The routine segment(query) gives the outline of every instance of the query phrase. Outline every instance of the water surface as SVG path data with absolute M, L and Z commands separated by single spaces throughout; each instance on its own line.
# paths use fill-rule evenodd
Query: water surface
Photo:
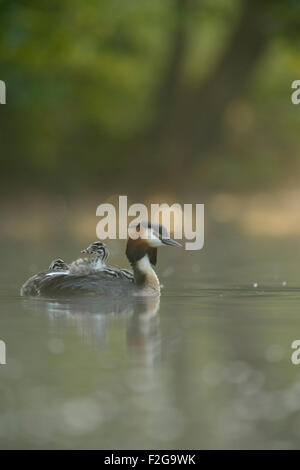
M 2 243 L 0 338 L 6 342 L 8 364 L 0 366 L 0 448 L 100 449 L 163 448 L 173 449 L 200 448 L 299 448 L 300 434 L 300 367 L 291 363 L 291 342 L 300 338 L 300 286 L 298 240 L 249 239 L 221 232 L 206 241 L 205 249 L 199 252 L 186 252 L 169 248 L 159 253 L 158 275 L 164 286 L 161 298 L 156 300 L 125 302 L 121 299 L 112 301 L 95 297 L 56 300 L 19 297 L 19 286 L 33 272 L 43 269 L 53 257 L 74 258 L 82 246 L 62 242 L 37 244 Z M 117 264 L 126 265 L 122 253 L 111 256 Z

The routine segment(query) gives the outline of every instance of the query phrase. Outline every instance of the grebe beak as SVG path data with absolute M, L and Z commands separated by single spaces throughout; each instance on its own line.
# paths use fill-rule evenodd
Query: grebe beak
M 161 240 L 164 245 L 174 246 L 181 247 L 182 247 L 182 244 L 172 239 L 168 238 L 164 239 L 163 237 Z
M 90 250 L 87 248 L 88 249 L 81 250 L 81 254 L 82 253 L 90 254 Z

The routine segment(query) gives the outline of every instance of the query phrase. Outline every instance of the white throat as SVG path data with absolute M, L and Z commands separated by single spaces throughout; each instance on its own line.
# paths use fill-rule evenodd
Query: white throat
M 154 273 L 155 273 L 151 265 L 148 255 L 146 254 L 145 256 L 138 261 L 137 261 L 136 265 L 139 270 L 145 274 L 149 272 Z
M 137 271 L 141 276 L 141 274 L 145 276 L 145 281 L 144 288 L 152 290 L 159 294 L 160 288 L 159 280 L 154 270 L 151 265 L 148 255 L 146 255 L 138 261 L 136 263 L 135 267 L 135 271 Z

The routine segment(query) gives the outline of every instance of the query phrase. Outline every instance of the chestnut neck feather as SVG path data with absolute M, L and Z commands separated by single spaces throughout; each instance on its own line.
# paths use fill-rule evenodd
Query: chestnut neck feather
M 157 260 L 157 249 L 149 246 L 146 240 L 140 238 L 136 240 L 130 239 L 127 241 L 126 255 L 132 267 L 134 272 L 135 284 L 140 287 L 148 287 L 155 290 L 159 290 L 159 282 L 154 270 L 151 266 L 156 264 Z

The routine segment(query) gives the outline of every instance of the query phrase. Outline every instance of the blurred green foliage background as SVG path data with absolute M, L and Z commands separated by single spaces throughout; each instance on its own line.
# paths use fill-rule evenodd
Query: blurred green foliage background
M 300 107 L 291 104 L 291 83 L 300 77 L 300 0 L 77 0 L 1 0 L 0 37 L 1 77 L 7 84 L 7 104 L 0 107 L 1 171 L 1 192 L 40 190 L 46 192 L 71 193 L 83 191 L 150 191 L 163 186 L 171 189 L 243 190 L 298 183 L 300 143 L 299 137 Z
M 291 104 L 291 83 L 300 78 L 300 0 L 0 0 L 0 77 L 7 85 L 7 104 L 0 106 L 0 170 L 1 336 L 8 344 L 8 365 L 1 369 L 0 438 L 2 448 L 232 448 L 299 448 L 299 370 L 290 362 L 291 344 L 299 331 L 300 143 L 300 106 Z M 117 308 L 93 298 L 79 302 L 19 298 L 19 288 L 28 277 L 47 268 L 54 257 L 72 261 L 96 238 L 96 207 L 105 201 L 117 205 L 119 195 L 128 194 L 128 203 L 205 203 L 205 247 L 202 251 L 164 250 L 159 255 L 158 275 L 165 287 L 161 300 L 160 313 L 131 311 L 130 303 Z M 110 263 L 126 268 L 125 241 L 108 240 Z

